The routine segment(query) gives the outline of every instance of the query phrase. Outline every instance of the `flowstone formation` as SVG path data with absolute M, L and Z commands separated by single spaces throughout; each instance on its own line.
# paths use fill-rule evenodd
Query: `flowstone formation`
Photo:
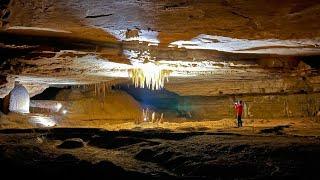
M 12 112 L 25 113 L 29 113 L 30 99 L 30 98 L 29 94 L 27 90 L 23 85 L 19 84 L 18 83 L 10 93 L 9 96 L 9 111 Z

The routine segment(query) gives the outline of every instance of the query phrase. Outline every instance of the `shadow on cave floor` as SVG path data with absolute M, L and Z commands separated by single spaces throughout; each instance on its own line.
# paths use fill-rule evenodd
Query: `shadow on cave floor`
M 277 126 L 270 128 L 263 129 L 259 132 L 262 134 L 273 134 L 273 133 L 277 135 L 282 135 L 284 134 L 283 130 L 285 129 L 283 128 L 288 128 L 291 126 L 289 125 L 279 125 L 281 126 Z

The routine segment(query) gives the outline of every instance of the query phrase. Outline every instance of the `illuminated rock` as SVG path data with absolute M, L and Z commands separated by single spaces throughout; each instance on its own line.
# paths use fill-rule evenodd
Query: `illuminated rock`
M 25 113 L 29 113 L 30 96 L 27 90 L 24 86 L 20 84 L 16 84 L 14 88 L 10 93 L 9 98 L 9 111 L 12 112 Z
M 170 71 L 161 69 L 161 68 L 154 64 L 149 62 L 150 63 L 143 64 L 138 68 L 130 70 L 129 72 L 129 76 L 132 80 L 136 88 L 137 87 L 144 88 L 145 86 L 149 89 L 154 90 L 158 90 L 163 88 L 164 86 L 165 79 L 167 79 L 170 73 Z
M 126 32 L 126 38 L 130 38 L 139 37 L 139 30 L 135 29 L 130 30 L 132 29 L 128 29 Z

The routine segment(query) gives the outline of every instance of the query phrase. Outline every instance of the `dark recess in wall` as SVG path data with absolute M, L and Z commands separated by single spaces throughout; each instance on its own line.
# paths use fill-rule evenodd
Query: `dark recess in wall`
M 313 68 L 318 69 L 320 68 L 320 64 L 319 62 L 320 56 L 318 55 L 316 56 L 306 56 L 301 58 L 303 61 L 304 62 L 309 65 Z
M 31 100 L 53 100 L 62 88 L 53 87 L 49 87 L 40 94 L 37 95 L 31 98 Z

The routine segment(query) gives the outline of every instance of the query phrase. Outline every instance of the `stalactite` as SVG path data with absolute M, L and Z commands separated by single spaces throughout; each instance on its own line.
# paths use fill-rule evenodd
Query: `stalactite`
M 95 91 L 94 95 L 97 96 L 97 84 L 94 84 L 94 88 L 95 90 L 94 93 Z
M 74 89 L 78 89 L 85 92 L 89 91 L 93 94 L 91 95 L 98 98 L 104 98 L 109 94 L 113 92 L 112 86 L 116 85 L 113 83 L 115 82 L 106 81 L 108 82 L 101 82 L 89 84 L 77 85 L 72 85 L 71 88 Z
M 158 90 L 163 88 L 165 80 L 169 81 L 168 80 L 168 76 L 170 75 L 171 71 L 167 70 L 164 70 L 152 63 L 149 63 L 145 64 L 139 68 L 129 70 L 129 76 L 131 79 L 135 87 L 145 88 L 145 87 L 150 89 L 153 90 Z

